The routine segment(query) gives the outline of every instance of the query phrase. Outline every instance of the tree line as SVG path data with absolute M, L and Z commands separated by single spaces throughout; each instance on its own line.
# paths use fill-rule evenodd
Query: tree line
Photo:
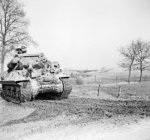
M 119 51 L 122 57 L 122 58 L 119 63 L 119 66 L 127 70 L 128 70 L 128 82 L 130 82 L 131 78 L 131 72 L 134 70 L 139 70 L 140 74 L 139 80 L 140 82 L 142 81 L 143 71 L 148 70 L 150 67 L 150 42 L 146 41 L 138 40 L 134 41 L 133 41 L 128 45 L 124 47 L 120 47 Z

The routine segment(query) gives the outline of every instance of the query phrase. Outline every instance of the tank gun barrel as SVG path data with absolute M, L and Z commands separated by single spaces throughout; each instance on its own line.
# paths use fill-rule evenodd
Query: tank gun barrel
M 37 58 L 41 57 L 45 57 L 43 53 L 38 53 L 34 54 L 19 54 L 19 57 L 39 57 Z

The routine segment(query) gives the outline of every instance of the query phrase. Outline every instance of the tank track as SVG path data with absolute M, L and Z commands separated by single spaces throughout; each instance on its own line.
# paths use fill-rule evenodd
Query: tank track
M 67 78 L 63 78 L 65 79 L 61 79 L 63 86 L 63 91 L 60 96 L 59 99 L 67 99 L 70 94 L 72 90 L 72 85 L 70 84 L 70 80 Z
M 24 102 L 24 96 L 21 95 L 20 87 L 16 85 L 3 85 L 2 89 L 3 89 L 1 93 L 1 97 L 8 102 L 12 102 L 18 104 L 22 102 Z
M 14 85 L 7 84 L 9 85 L 5 84 L 2 87 L 2 92 L 0 92 L 2 98 L 7 101 L 10 102 L 12 102 L 18 104 L 23 103 L 21 102 L 31 101 L 33 100 L 32 89 L 30 83 L 30 82 L 26 83 L 22 83 L 24 84 L 21 86 L 18 84 L 12 84 Z M 70 81 L 71 80 L 63 78 L 65 79 L 59 79 L 62 81 L 63 87 L 63 92 L 59 93 L 57 94 L 59 95 L 54 94 L 57 96 L 55 96 L 56 98 L 54 99 L 58 100 L 63 99 L 67 99 L 70 94 L 72 90 L 72 84 L 71 86 Z
M 19 104 L 26 101 L 31 101 L 33 99 L 31 94 L 31 90 L 29 86 L 25 89 L 21 88 L 22 87 L 18 84 L 14 85 L 3 85 L 2 88 L 1 97 L 8 102 L 10 102 L 14 103 Z

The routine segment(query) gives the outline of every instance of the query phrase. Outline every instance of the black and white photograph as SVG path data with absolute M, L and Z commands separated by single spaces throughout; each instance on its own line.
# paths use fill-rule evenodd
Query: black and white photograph
M 0 140 L 150 140 L 150 0 L 0 0 Z

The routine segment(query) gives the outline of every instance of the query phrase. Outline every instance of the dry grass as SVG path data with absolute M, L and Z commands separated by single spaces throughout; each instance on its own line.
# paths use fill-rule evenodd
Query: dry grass
M 150 98 L 150 91 L 149 93 L 150 89 L 150 82 L 141 82 L 143 83 L 129 84 L 121 85 L 121 92 L 119 96 L 119 98 L 123 99 L 134 100 L 149 100 Z M 113 95 L 111 96 L 116 97 L 118 96 L 119 86 L 120 85 L 113 85 L 115 86 L 103 87 L 101 89 L 102 92 L 106 92 L 108 94 Z
M 85 83 L 88 84 L 88 83 L 91 84 L 95 83 L 99 84 L 99 83 L 103 84 L 110 83 L 114 83 L 127 82 L 128 80 L 128 74 L 127 70 L 126 72 L 113 72 L 109 71 L 111 72 L 101 73 L 97 72 L 85 73 L 72 74 L 71 77 L 71 78 L 82 77 L 83 77 Z M 132 82 L 138 82 L 139 80 L 139 73 L 135 72 L 137 73 L 133 72 L 130 80 Z M 150 81 L 150 77 L 149 72 L 147 74 L 147 72 L 143 74 L 142 82 L 143 81 Z
M 100 85 L 100 90 L 101 94 L 103 92 L 109 95 L 113 98 L 119 99 L 130 100 L 149 100 L 150 98 L 150 77 L 148 74 L 143 76 L 143 81 L 140 83 L 138 82 L 139 78 L 139 76 L 134 76 L 134 74 L 131 78 L 131 83 L 130 85 L 127 81 L 127 74 L 124 74 L 122 75 L 118 73 L 118 74 L 109 73 L 105 73 L 99 74 L 101 73 L 94 73 L 89 77 L 83 77 L 82 80 L 85 83 L 81 84 L 76 84 L 76 78 L 72 78 L 73 90 L 73 95 L 83 95 L 83 96 L 87 95 L 92 97 L 94 96 L 96 97 L 98 93 L 98 88 L 100 83 L 101 87 Z M 121 84 L 121 92 L 119 92 L 119 87 Z M 107 87 L 107 84 L 111 84 L 109 85 Z

